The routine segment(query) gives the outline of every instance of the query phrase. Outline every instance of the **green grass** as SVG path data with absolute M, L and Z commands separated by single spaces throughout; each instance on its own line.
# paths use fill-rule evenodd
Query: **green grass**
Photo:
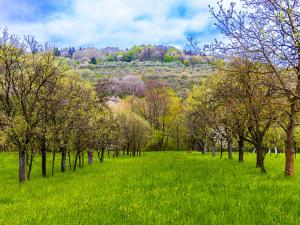
M 91 167 L 85 163 L 85 167 L 75 172 L 59 173 L 58 166 L 54 177 L 41 178 L 39 160 L 35 163 L 31 181 L 21 185 L 17 182 L 17 155 L 11 154 L 0 154 L 0 224 L 117 224 L 185 224 L 300 224 L 300 164 L 298 159 L 296 163 L 296 176 L 292 178 L 286 178 L 282 175 L 284 163 L 284 155 L 267 157 L 266 162 L 267 174 L 261 174 L 259 170 L 255 168 L 255 160 L 253 154 L 245 155 L 245 162 L 241 164 L 235 160 L 213 158 L 209 155 L 203 156 L 199 153 L 171 152 L 161 152 L 159 153 L 148 153 L 144 156 L 135 158 L 124 157 L 116 159 L 106 160 L 103 165 L 96 161 Z

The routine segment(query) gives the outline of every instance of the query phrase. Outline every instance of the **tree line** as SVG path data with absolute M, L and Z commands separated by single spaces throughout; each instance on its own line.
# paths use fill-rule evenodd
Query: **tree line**
M 217 41 L 209 45 L 202 46 L 189 37 L 190 44 L 198 54 L 211 54 L 217 62 L 220 58 L 225 61 L 227 65 L 216 68 L 224 68 L 223 73 L 230 75 L 221 82 L 225 89 L 233 89 L 222 96 L 229 98 L 223 103 L 233 104 L 228 110 L 235 111 L 234 119 L 239 120 L 234 123 L 239 129 L 244 126 L 244 122 L 247 121 L 245 130 L 238 135 L 245 136 L 245 132 L 257 149 L 257 164 L 264 171 L 263 161 L 265 152 L 263 146 L 264 140 L 272 126 L 280 127 L 285 133 L 285 139 L 284 143 L 286 160 L 285 167 L 285 174 L 292 177 L 294 173 L 295 137 L 299 109 L 300 87 L 300 2 L 296 0 L 242 0 L 238 2 L 243 7 L 237 7 L 235 2 L 227 6 L 221 0 L 216 7 L 209 7 L 216 26 L 223 36 L 225 41 Z M 228 78 L 235 82 L 236 88 L 232 83 L 228 86 Z M 244 110 L 238 111 L 234 108 L 240 105 Z M 256 84 L 251 89 L 251 83 Z M 241 97 L 246 98 L 241 101 Z
M 52 175 L 56 154 L 61 154 L 61 171 L 74 170 L 84 165 L 84 157 L 87 153 L 88 163 L 93 163 L 93 153 L 97 153 L 100 161 L 104 161 L 104 154 L 112 151 L 114 158 L 122 154 L 137 156 L 148 150 L 199 150 L 205 155 L 209 150 L 214 158 L 219 150 L 222 157 L 224 151 L 228 151 L 228 158 L 232 159 L 233 150 L 237 149 L 240 163 L 244 160 L 244 151 L 252 149 L 256 154 L 256 166 L 266 173 L 264 163 L 265 157 L 272 147 L 276 153 L 279 148 L 286 155 L 285 174 L 291 177 L 294 173 L 294 161 L 298 128 L 300 85 L 300 31 L 299 1 L 283 0 L 259 0 L 253 1 L 244 0 L 240 1 L 250 10 L 240 12 L 233 3 L 226 8 L 221 1 L 216 8 L 211 8 L 211 14 L 215 18 L 217 27 L 225 37 L 226 41 L 204 46 L 189 38 L 189 43 L 202 60 L 207 58 L 214 67 L 214 72 L 210 77 L 202 79 L 189 93 L 186 99 L 178 97 L 174 91 L 160 80 L 141 80 L 131 76 L 116 80 L 112 79 L 100 80 L 94 85 L 82 79 L 76 70 L 72 69 L 60 58 L 55 56 L 55 51 L 47 44 L 41 46 L 30 36 L 25 37 L 23 41 L 4 30 L 0 39 L 0 111 L 1 115 L 0 126 L 9 148 L 19 152 L 19 180 L 22 182 L 30 178 L 34 158 L 37 154 L 41 155 L 42 176 L 46 176 L 46 159 L 49 152 L 52 156 Z
M 84 80 L 78 72 L 70 67 L 60 58 L 56 57 L 52 47 L 39 45 L 31 36 L 26 37 L 22 43 L 16 36 L 9 35 L 5 29 L 1 37 L 0 54 L 1 84 L 0 91 L 2 136 L 6 139 L 7 148 L 19 152 L 19 180 L 23 182 L 30 179 L 35 155 L 41 155 L 41 174 L 44 178 L 47 174 L 47 157 L 51 156 L 51 174 L 54 175 L 56 158 L 59 154 L 61 171 L 71 170 L 75 171 L 78 167 L 83 167 L 86 154 L 88 163 L 93 163 L 93 157 L 96 152 L 100 162 L 104 161 L 104 153 L 117 157 L 121 155 L 140 156 L 144 151 L 184 150 L 188 151 L 193 150 L 200 151 L 205 155 L 209 150 L 214 158 L 219 150 L 222 156 L 224 151 L 228 151 L 228 158 L 232 159 L 233 150 L 238 149 L 240 163 L 244 158 L 244 152 L 254 146 L 257 154 L 257 166 L 265 173 L 264 158 L 270 147 L 283 149 L 282 138 L 278 138 L 277 134 L 289 133 L 290 113 L 284 109 L 291 103 L 282 90 L 277 87 L 281 84 L 266 64 L 253 62 L 247 58 L 232 57 L 230 61 L 222 60 L 214 60 L 215 71 L 209 78 L 202 79 L 190 92 L 186 99 L 178 97 L 174 91 L 160 80 L 142 80 L 132 76 L 123 77 L 124 85 L 116 85 L 115 79 L 103 79 L 94 84 Z M 295 86 L 290 73 L 286 73 L 281 76 L 289 87 Z
M 23 182 L 30 179 L 34 158 L 39 153 L 41 157 L 41 176 L 47 176 L 46 166 L 48 153 L 52 154 L 52 176 L 54 173 L 55 159 L 60 153 L 61 163 L 61 172 L 65 172 L 68 168 L 75 171 L 79 167 L 84 166 L 84 155 L 88 154 L 88 163 L 93 163 L 93 153 L 96 152 L 101 162 L 104 160 L 104 151 L 113 152 L 113 157 L 120 156 L 120 149 L 126 149 L 126 153 L 132 155 L 140 155 L 144 145 L 144 141 L 149 126 L 138 118 L 122 113 L 114 113 L 103 100 L 100 91 L 96 92 L 95 86 L 81 78 L 76 71 L 71 68 L 62 60 L 56 57 L 52 47 L 47 44 L 41 45 L 31 36 L 26 36 L 22 42 L 18 36 L 10 35 L 5 28 L 0 38 L 0 110 L 1 118 L 0 123 L 2 139 L 5 139 L 6 150 L 18 151 L 19 157 L 19 181 Z M 138 139 L 138 144 L 129 142 L 132 135 Z M 133 129 L 137 133 L 129 133 L 128 129 Z
M 170 46 L 156 45 L 142 45 L 140 46 L 134 46 L 130 48 L 125 50 L 121 50 L 117 48 L 107 48 L 103 49 L 89 48 L 83 48 L 75 49 L 75 47 L 71 47 L 62 49 L 54 48 L 54 52 L 56 56 L 61 56 L 77 60 L 80 62 L 88 61 L 91 64 L 97 64 L 101 62 L 126 62 L 139 61 L 143 62 L 150 61 L 155 61 L 165 63 L 176 62 L 182 64 L 186 66 L 192 66 L 204 63 L 203 59 L 192 51 L 188 50 L 180 50 Z

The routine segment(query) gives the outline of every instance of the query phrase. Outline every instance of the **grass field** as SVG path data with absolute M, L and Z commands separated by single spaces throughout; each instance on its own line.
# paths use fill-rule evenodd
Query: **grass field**
M 40 178 L 40 163 L 35 163 L 31 182 L 21 185 L 17 181 L 17 155 L 4 153 L 0 155 L 0 224 L 110 224 L 182 224 L 269 224 L 300 224 L 300 161 L 296 160 L 296 176 L 288 179 L 283 176 L 284 156 L 268 156 L 266 162 L 267 174 L 262 174 L 255 167 L 254 155 L 250 154 L 245 156 L 246 161 L 242 164 L 235 160 L 213 158 L 209 155 L 203 156 L 199 153 L 171 152 L 162 152 L 158 153 L 148 153 L 144 156 L 136 158 L 123 157 L 116 159 L 106 160 L 102 165 L 97 161 L 92 165 L 87 165 L 76 172 L 59 173 L 58 167 L 54 177 Z

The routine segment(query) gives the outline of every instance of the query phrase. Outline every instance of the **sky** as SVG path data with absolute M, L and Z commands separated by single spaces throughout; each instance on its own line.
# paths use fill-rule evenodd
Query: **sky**
M 214 6 L 220 0 L 15 0 L 11 1 L 7 0 L 0 0 L 0 28 L 7 27 L 9 32 L 21 36 L 33 34 L 39 42 L 48 42 L 58 47 L 66 47 L 70 46 L 81 47 L 119 47 L 123 49 L 128 48 L 134 45 L 149 44 L 157 44 L 170 45 L 181 48 L 185 47 L 187 43 L 187 37 L 191 36 L 203 43 L 207 43 L 212 41 L 220 35 L 213 24 L 214 22 L 210 15 L 208 5 Z M 223 0 L 228 3 L 231 0 Z

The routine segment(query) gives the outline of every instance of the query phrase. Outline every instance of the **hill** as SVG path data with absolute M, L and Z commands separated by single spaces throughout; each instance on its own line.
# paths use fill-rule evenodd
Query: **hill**
M 107 47 L 102 49 L 98 49 L 94 47 L 90 47 L 82 48 L 77 49 L 73 47 L 59 49 L 55 47 L 55 53 L 57 56 L 61 56 L 76 60 L 80 63 L 91 62 L 95 65 L 101 61 L 110 62 L 129 62 L 136 61 L 145 62 L 149 61 L 170 62 L 174 62 L 181 63 L 187 66 L 200 64 L 204 62 L 203 57 L 199 56 L 190 50 L 184 50 L 178 49 L 172 46 L 156 45 L 141 45 L 139 46 L 134 46 L 131 48 L 124 50 L 122 50 L 116 47 Z
M 136 76 L 140 78 L 144 81 L 153 79 L 157 79 L 162 81 L 177 92 L 179 96 L 186 97 L 187 92 L 191 89 L 193 85 L 198 84 L 200 80 L 210 75 L 213 71 L 213 67 L 208 64 L 200 64 L 192 66 L 186 66 L 180 63 L 173 62 L 169 63 L 154 62 L 148 61 L 146 62 L 135 61 L 131 62 L 102 62 L 96 65 L 86 64 L 81 64 L 73 65 L 85 79 L 90 80 L 96 83 L 99 79 L 104 79 L 123 78 L 127 76 Z

